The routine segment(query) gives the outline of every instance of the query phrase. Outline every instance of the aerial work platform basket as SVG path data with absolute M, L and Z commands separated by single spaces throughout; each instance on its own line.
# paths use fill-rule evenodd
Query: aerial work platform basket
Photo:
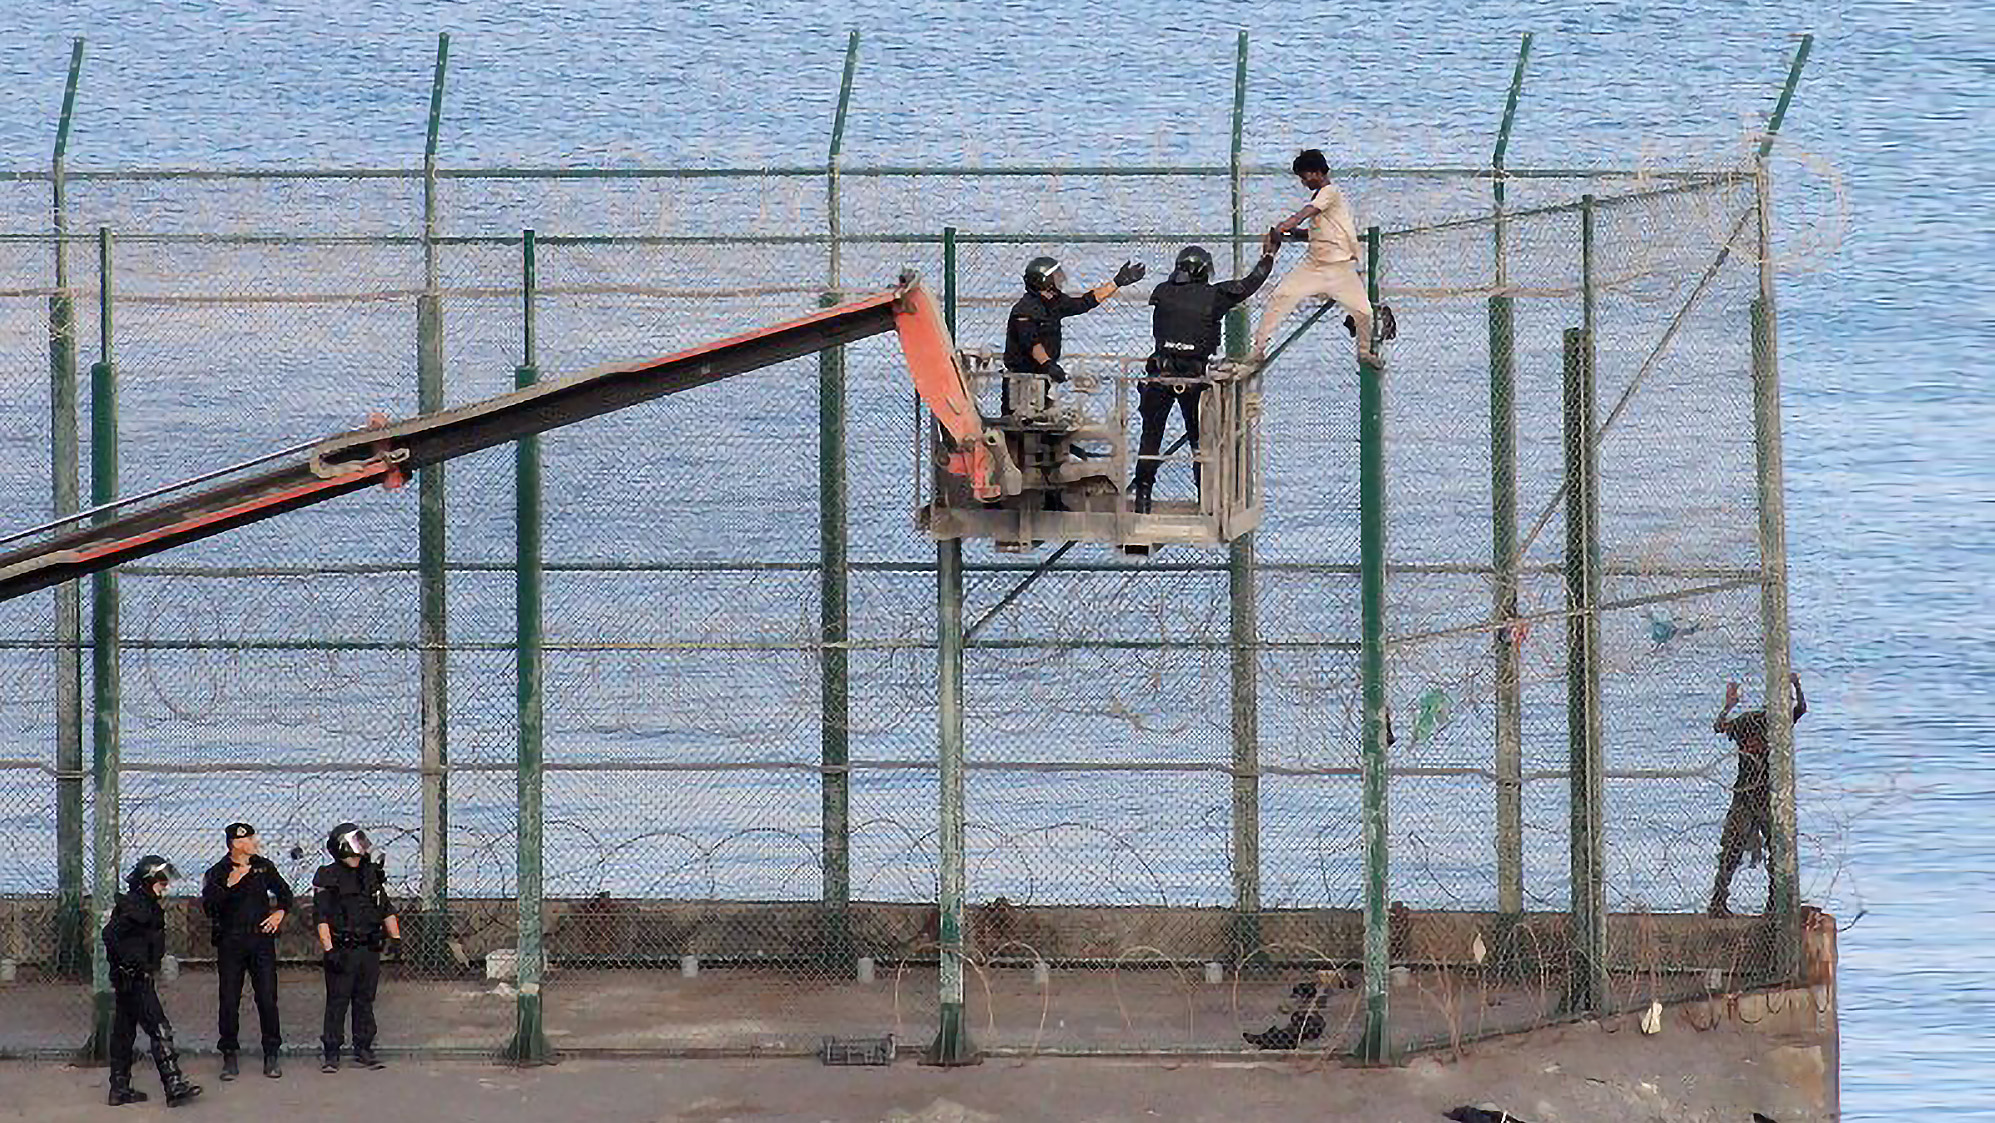
M 1004 402 L 995 414 L 982 417 L 983 428 L 1000 465 L 1001 497 L 980 500 L 950 463 L 955 446 L 936 424 L 925 424 L 917 523 L 935 539 L 990 539 L 1002 550 L 1025 551 L 1044 543 L 1088 542 L 1145 554 L 1158 546 L 1220 546 L 1256 528 L 1262 516 L 1259 366 L 1241 361 L 1215 359 L 1202 377 L 1152 380 L 1138 356 L 1084 355 L 1067 358 L 1068 381 L 1057 385 L 1046 376 L 1007 372 L 999 355 L 967 350 L 958 356 L 975 401 L 988 405 Z M 1139 387 L 1143 381 L 1160 381 L 1184 392 L 1197 392 L 1200 442 L 1192 449 L 1171 420 L 1172 441 L 1160 448 L 1156 497 L 1148 512 L 1139 512 L 1130 484 L 1140 461 Z M 1170 418 L 1181 418 L 1178 402 L 1171 402 Z

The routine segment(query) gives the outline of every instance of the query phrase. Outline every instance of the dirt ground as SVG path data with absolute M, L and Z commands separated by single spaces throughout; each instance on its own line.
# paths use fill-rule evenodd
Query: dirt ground
M 387 1070 L 321 1074 L 304 1058 L 295 1058 L 282 1081 L 249 1074 L 234 1084 L 219 1083 L 213 1056 L 194 1058 L 189 1069 L 208 1092 L 174 1119 L 188 1121 L 209 1117 L 348 1123 L 358 1118 L 446 1123 L 510 1123 L 556 1118 L 566 1123 L 722 1123 L 727 1121 L 937 1123 L 1308 1120 L 1335 1123 L 1431 1123 L 1461 1103 L 1500 1106 L 1533 1123 L 1745 1123 L 1756 1110 L 1784 1123 L 1821 1123 L 1833 1117 L 1803 1086 L 1822 1072 L 1822 1047 L 1729 1025 L 1702 1032 L 1678 1024 L 1653 1037 L 1580 1024 L 1479 1046 L 1462 1058 L 1424 1058 L 1397 1068 L 1360 1069 L 1318 1059 L 1173 1062 L 1106 1059 L 991 1059 L 973 1068 L 938 1070 L 905 1060 L 886 1068 L 829 1068 L 799 1057 L 758 1060 L 569 1060 L 552 1067 L 516 1071 L 476 1061 L 395 1061 Z M 114 1110 L 103 1105 L 105 1071 L 52 1063 L 0 1062 L 0 1120 L 40 1123 L 151 1117 L 163 1110 L 157 1102 Z M 155 1076 L 145 1071 L 136 1086 L 157 1093 Z

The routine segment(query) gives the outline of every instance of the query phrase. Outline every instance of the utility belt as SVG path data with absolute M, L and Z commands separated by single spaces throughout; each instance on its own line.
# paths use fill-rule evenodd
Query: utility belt
M 385 947 L 386 939 L 385 931 L 366 936 L 335 933 L 333 939 L 335 949 L 365 947 L 375 951 L 380 951 Z
M 250 942 L 260 940 L 275 941 L 276 937 L 274 933 L 266 933 L 256 926 L 241 926 L 243 927 L 215 928 L 211 930 L 211 943 L 219 947 L 225 944 Z
M 1189 355 L 1171 355 L 1158 352 L 1150 355 L 1145 364 L 1145 380 L 1163 384 L 1175 392 L 1180 393 L 1203 386 L 1207 370 L 1207 360 Z

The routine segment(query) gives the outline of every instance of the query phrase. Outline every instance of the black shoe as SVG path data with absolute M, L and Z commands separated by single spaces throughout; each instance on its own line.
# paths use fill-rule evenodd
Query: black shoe
M 240 1072 L 239 1065 L 239 1054 L 234 1051 L 227 1051 L 222 1054 L 223 1061 L 220 1079 L 224 1081 L 232 1081 L 237 1078 Z
M 323 1055 L 320 1072 L 325 1073 L 336 1073 L 340 1067 L 340 1059 L 337 1053 Z
M 183 1080 L 176 1087 L 168 1090 L 166 1094 L 166 1102 L 170 1108 L 182 1106 L 201 1094 L 203 1090 L 201 1086 L 187 1082 Z
M 1153 502 L 1152 497 L 1153 485 L 1146 483 L 1132 484 L 1132 508 L 1135 513 L 1147 515 L 1151 513 Z
M 263 1059 L 262 1072 L 268 1078 L 281 1078 L 283 1074 L 279 1058 L 275 1055 L 266 1055 Z
M 115 1085 L 110 1088 L 108 1100 L 109 1106 L 122 1106 L 126 1104 L 144 1102 L 150 1099 L 146 1093 L 134 1089 L 126 1085 L 121 1087 Z
M 384 1069 L 386 1065 L 377 1058 L 371 1048 L 364 1049 L 356 1048 L 354 1055 L 355 1063 L 360 1067 L 372 1070 Z

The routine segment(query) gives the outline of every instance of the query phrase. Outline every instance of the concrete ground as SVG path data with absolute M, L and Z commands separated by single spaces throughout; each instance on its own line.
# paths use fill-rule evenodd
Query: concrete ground
M 547 1069 L 513 1070 L 473 1061 L 396 1061 L 386 1071 L 322 1074 L 300 1057 L 279 1082 L 251 1074 L 228 1086 L 216 1081 L 213 1057 L 195 1058 L 189 1069 L 208 1093 L 173 1118 L 281 1119 L 286 1123 L 353 1123 L 357 1119 L 443 1123 L 510 1123 L 557 1118 L 566 1123 L 725 1123 L 729 1121 L 935 1123 L 1289 1120 L 1329 1123 L 1435 1123 L 1447 1109 L 1464 1103 L 1498 1105 L 1533 1123 L 1745 1123 L 1756 1110 L 1784 1123 L 1819 1123 L 1833 1118 L 1820 1091 L 1825 1054 L 1821 1042 L 1729 1022 L 1699 1031 L 1692 1018 L 1672 1009 L 1661 1034 L 1646 1037 L 1627 1025 L 1576 1025 L 1483 1044 L 1458 1057 L 1425 1057 L 1399 1068 L 1358 1069 L 1316 1057 L 1228 1061 L 1073 1059 L 988 1060 L 975 1068 L 940 1070 L 904 1060 L 887 1068 L 829 1068 L 799 1057 L 758 1060 L 569 1060 Z M 0 1120 L 38 1123 L 155 1118 L 165 1110 L 157 1102 L 117 1109 L 104 1107 L 105 1072 L 53 1063 L 0 1062 Z M 156 1077 L 145 1071 L 136 1086 L 158 1095 Z
M 557 1050 L 675 1053 L 815 1054 L 822 1036 L 879 1037 L 892 1033 L 903 1043 L 925 1043 L 937 1023 L 936 978 L 934 968 L 882 969 L 872 983 L 774 971 L 717 968 L 683 979 L 676 970 L 558 970 L 543 990 L 545 1030 Z M 1198 970 L 1060 968 L 1040 982 L 1029 969 L 973 970 L 965 980 L 971 1032 L 980 1045 L 1015 1052 L 1247 1051 L 1241 1034 L 1286 1021 L 1278 1012 L 1295 981 L 1315 977 L 1303 969 L 1212 984 Z M 377 1006 L 383 1049 L 490 1053 L 509 1039 L 517 1003 L 510 987 L 471 975 L 451 979 L 417 978 L 392 965 L 385 974 Z M 1438 972 L 1416 972 L 1392 992 L 1394 1032 L 1402 1041 L 1448 1040 L 1539 1025 L 1555 1012 L 1564 982 L 1554 976 L 1530 987 L 1481 984 Z M 50 1056 L 88 1037 L 88 992 L 70 983 L 29 982 L 0 987 L 0 1056 Z M 161 998 L 185 1047 L 213 1049 L 216 974 L 202 965 L 161 984 Z M 323 1010 L 322 983 L 317 971 L 299 966 L 280 971 L 280 1002 L 287 1042 L 296 1050 L 314 1047 Z M 1337 1053 L 1353 1047 L 1360 1024 L 1360 991 L 1334 989 L 1324 1010 L 1329 1032 L 1311 1048 Z M 246 993 L 241 1006 L 246 1044 L 254 1049 L 254 1006 Z

